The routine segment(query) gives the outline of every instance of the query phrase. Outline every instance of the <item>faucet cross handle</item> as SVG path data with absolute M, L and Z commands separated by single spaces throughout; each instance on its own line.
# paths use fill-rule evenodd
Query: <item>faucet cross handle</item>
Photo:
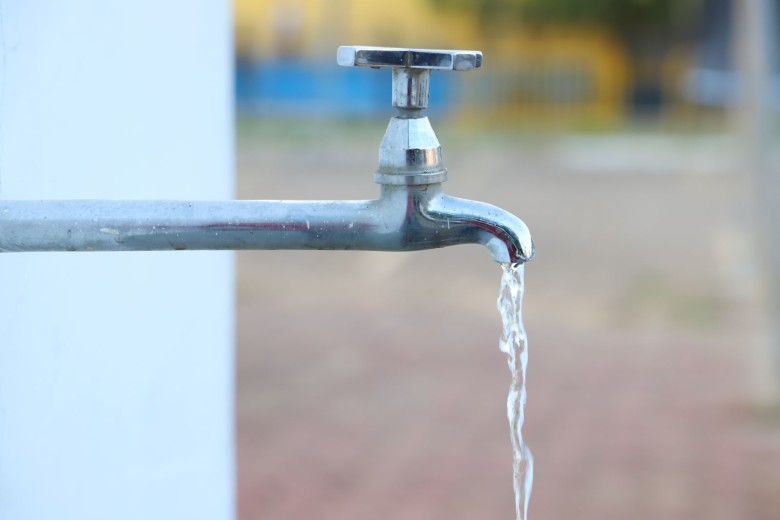
M 374 68 L 392 68 L 393 76 L 392 98 L 393 106 L 404 109 L 422 109 L 428 106 L 430 70 L 443 70 L 466 71 L 479 69 L 482 64 L 482 55 L 481 51 L 461 50 L 440 50 L 359 46 L 340 46 L 337 53 L 337 63 L 342 66 L 362 66 Z

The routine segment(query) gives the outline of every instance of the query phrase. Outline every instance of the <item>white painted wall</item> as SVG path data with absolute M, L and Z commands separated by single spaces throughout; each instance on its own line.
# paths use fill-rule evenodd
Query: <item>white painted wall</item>
M 231 252 L 0 254 L 0 520 L 227 519 L 234 517 L 233 411 L 233 260 Z M 232 197 L 232 97 L 230 13 L 228 1 L 198 0 L 0 0 L 0 198 L 140 198 L 219 199 Z

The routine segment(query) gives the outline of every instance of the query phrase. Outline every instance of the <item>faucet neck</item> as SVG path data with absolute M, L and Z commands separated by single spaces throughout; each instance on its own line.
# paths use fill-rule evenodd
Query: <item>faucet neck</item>
M 430 77 L 431 73 L 430 69 L 401 67 L 392 69 L 392 105 L 398 108 L 424 109 L 428 106 Z
M 386 201 L 392 200 L 397 201 L 408 199 L 411 197 L 419 201 L 427 201 L 443 194 L 442 183 L 434 183 L 432 184 L 404 185 L 382 184 L 380 188 L 380 199 Z

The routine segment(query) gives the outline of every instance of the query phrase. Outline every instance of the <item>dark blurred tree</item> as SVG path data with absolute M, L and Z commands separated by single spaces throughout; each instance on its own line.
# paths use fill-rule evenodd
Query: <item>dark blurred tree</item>
M 521 20 L 532 26 L 542 26 L 551 24 L 596 25 L 608 30 L 620 38 L 629 37 L 637 31 L 648 32 L 678 33 L 689 29 L 702 0 L 429 0 L 438 8 L 469 12 L 476 16 L 483 27 L 488 29 Z
M 438 8 L 471 13 L 477 18 L 486 36 L 516 30 L 519 22 L 526 28 L 532 29 L 550 26 L 597 26 L 610 33 L 622 46 L 626 52 L 633 82 L 627 97 L 632 106 L 642 112 L 645 108 L 655 112 L 662 103 L 661 69 L 663 60 L 671 45 L 678 41 L 691 38 L 696 33 L 696 26 L 703 0 L 429 0 Z

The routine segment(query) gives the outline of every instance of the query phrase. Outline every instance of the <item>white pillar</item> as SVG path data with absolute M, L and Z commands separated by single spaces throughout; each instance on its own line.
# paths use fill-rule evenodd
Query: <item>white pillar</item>
M 0 254 L 0 518 L 4 520 L 177 519 L 227 520 L 234 516 L 233 409 L 233 257 L 231 253 L 168 252 L 164 253 L 80 253 Z M 36 0 L 0 0 L 0 197 L 7 199 L 64 198 L 140 198 L 221 199 L 233 197 L 231 27 L 229 3 L 209 0 Z
M 735 129 L 740 142 L 745 172 L 741 196 L 743 225 L 750 240 L 751 261 L 742 278 L 736 282 L 752 287 L 758 304 L 749 308 L 751 324 L 755 327 L 753 337 L 749 338 L 750 398 L 755 406 L 776 407 L 780 405 L 780 291 L 780 240 L 777 235 L 780 216 L 780 175 L 772 161 L 774 117 L 772 111 L 771 87 L 772 69 L 771 59 L 776 39 L 776 25 L 775 0 L 733 0 L 736 68 L 740 79 L 740 97 L 734 108 Z

